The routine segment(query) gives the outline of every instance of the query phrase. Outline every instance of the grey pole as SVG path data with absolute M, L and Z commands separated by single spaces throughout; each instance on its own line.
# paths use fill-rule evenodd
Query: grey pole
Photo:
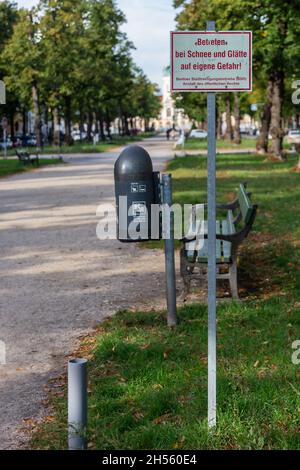
M 163 212 L 163 223 L 165 243 L 165 255 L 166 277 L 167 303 L 167 311 L 168 309 L 167 320 L 168 326 L 177 326 L 176 294 L 176 280 L 175 269 L 174 246 L 174 216 L 173 212 L 170 212 L 170 219 L 167 218 L 168 209 Z M 171 209 L 173 203 L 172 198 L 172 178 L 170 174 L 164 174 L 162 177 L 162 193 L 164 207 Z M 169 219 L 171 223 L 168 223 Z
M 6 161 L 7 157 L 7 132 L 6 127 L 3 131 L 4 148 L 4 158 Z
M 75 359 L 69 361 L 68 366 L 68 444 L 69 450 L 82 450 L 86 449 L 86 438 L 87 416 L 87 360 L 83 359 Z
M 208 427 L 212 428 L 216 426 L 216 94 L 213 92 L 209 92 L 207 97 L 208 119 L 208 215 Z M 207 21 L 207 31 L 215 31 L 215 21 Z

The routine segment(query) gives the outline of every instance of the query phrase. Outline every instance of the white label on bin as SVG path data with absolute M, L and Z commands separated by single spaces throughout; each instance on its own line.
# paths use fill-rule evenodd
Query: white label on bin
M 146 202 L 142 201 L 134 201 L 132 205 L 132 214 L 134 218 L 135 216 L 135 222 L 146 222 L 147 218 L 147 209 Z
M 139 183 L 131 183 L 131 192 L 134 193 L 138 193 L 139 191 Z

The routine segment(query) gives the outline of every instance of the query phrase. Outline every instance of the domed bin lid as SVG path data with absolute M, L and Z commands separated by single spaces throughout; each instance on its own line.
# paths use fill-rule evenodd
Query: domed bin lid
M 133 181 L 134 179 L 139 180 L 144 180 L 152 178 L 153 171 L 153 167 L 151 158 L 147 151 L 143 147 L 135 145 L 130 145 L 125 148 L 120 155 L 115 164 L 114 169 L 115 180 L 119 181 L 124 180 Z

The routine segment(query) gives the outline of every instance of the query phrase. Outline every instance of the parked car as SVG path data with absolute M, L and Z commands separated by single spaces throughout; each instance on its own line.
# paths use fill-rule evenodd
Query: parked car
M 22 145 L 22 135 L 18 134 L 15 137 L 15 138 L 13 142 L 13 147 L 16 148 L 21 147 Z
M 300 130 L 298 129 L 292 129 L 294 130 L 289 130 L 286 138 L 287 142 L 292 145 L 299 144 L 300 144 Z
M 10 138 L 11 137 L 7 137 L 6 142 L 6 148 L 9 149 L 13 147 L 13 144 Z M 5 148 L 5 143 L 3 139 L 1 142 L 0 140 L 0 148 L 3 149 Z
M 31 134 L 27 136 L 26 137 L 26 146 L 32 146 L 32 147 L 37 145 L 37 140 L 35 135 Z M 25 145 L 24 142 L 23 145 Z
M 80 142 L 81 140 L 85 140 L 87 136 L 86 132 L 81 132 L 81 134 L 79 130 L 77 130 L 72 132 L 72 137 L 75 143 L 76 142 Z
M 205 131 L 200 129 L 196 129 L 192 130 L 189 136 L 191 138 L 202 139 L 206 139 L 208 135 L 209 134 Z
M 14 147 L 33 147 L 37 145 L 37 140 L 35 135 L 33 134 L 26 134 L 25 136 L 21 134 L 17 134 L 14 143 Z

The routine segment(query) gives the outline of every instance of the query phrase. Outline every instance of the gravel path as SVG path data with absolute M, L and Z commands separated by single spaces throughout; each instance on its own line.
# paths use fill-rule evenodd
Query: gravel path
M 0 366 L 0 420 L 1 449 L 20 448 L 26 441 L 26 437 L 17 428 L 23 420 L 42 415 L 43 388 L 49 378 L 66 365 L 68 355 L 76 345 L 78 337 L 88 331 L 105 317 L 124 307 L 134 306 L 139 308 L 164 307 L 164 257 L 160 250 L 140 250 L 133 244 L 125 245 L 115 241 L 99 241 L 96 237 L 96 209 L 99 203 L 114 201 L 113 166 L 117 152 L 94 155 L 68 156 L 64 159 L 70 164 L 36 170 L 0 180 L 0 294 L 0 341 L 6 341 L 7 364 Z M 155 169 L 162 170 L 165 162 L 171 155 L 172 144 L 157 138 L 143 142 L 153 158 Z

